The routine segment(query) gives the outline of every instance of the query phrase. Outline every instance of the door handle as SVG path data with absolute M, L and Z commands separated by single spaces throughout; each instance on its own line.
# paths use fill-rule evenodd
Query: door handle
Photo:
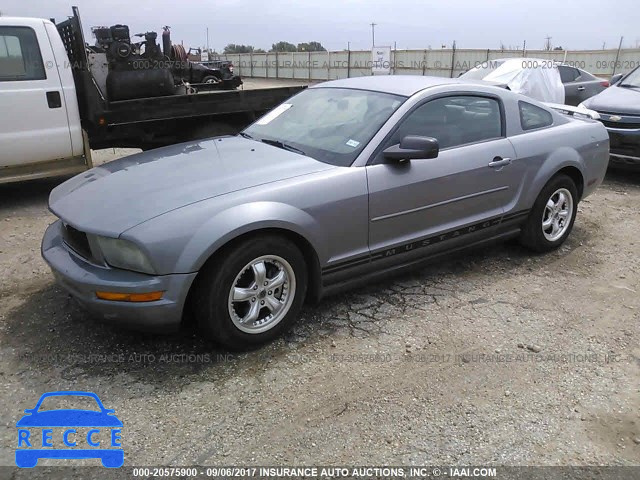
M 61 97 L 59 91 L 48 91 L 50 92 L 46 92 L 46 96 L 48 105 L 50 109 L 61 108 L 62 106 Z
M 580 86 L 576 88 L 578 89 L 576 90 L 580 91 L 584 91 L 586 88 L 584 86 Z
M 488 166 L 493 168 L 497 168 L 505 166 L 511 164 L 512 160 L 513 159 L 509 158 L 495 157 L 492 162 L 489 163 Z

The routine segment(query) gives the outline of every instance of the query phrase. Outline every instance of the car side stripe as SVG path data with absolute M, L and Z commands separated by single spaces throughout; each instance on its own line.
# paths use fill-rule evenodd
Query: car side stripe
M 410 252 L 414 250 L 432 245 L 478 231 L 507 222 L 526 218 L 531 210 L 522 210 L 520 211 L 511 213 L 486 220 L 448 231 L 396 246 L 388 248 L 379 249 L 365 256 L 328 266 L 322 269 L 322 275 L 330 274 L 350 268 L 399 254 Z

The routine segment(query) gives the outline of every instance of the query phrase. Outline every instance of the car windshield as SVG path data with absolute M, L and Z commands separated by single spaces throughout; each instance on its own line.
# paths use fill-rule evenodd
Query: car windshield
M 65 395 L 60 395 L 58 396 L 49 396 L 45 397 L 38 410 L 39 412 L 64 409 L 73 409 L 97 411 L 100 412 L 101 410 L 94 398 L 87 396 Z
M 338 166 L 350 166 L 374 135 L 406 98 L 390 94 L 362 90 L 331 88 L 311 88 L 300 93 L 268 113 L 245 130 L 242 135 L 289 150 L 304 154 L 323 162 Z
M 623 87 L 632 88 L 640 88 L 640 68 L 633 71 L 625 78 L 624 77 L 619 86 Z
M 463 74 L 459 77 L 468 80 L 482 80 L 488 75 L 495 70 L 505 62 L 503 61 L 486 61 Z

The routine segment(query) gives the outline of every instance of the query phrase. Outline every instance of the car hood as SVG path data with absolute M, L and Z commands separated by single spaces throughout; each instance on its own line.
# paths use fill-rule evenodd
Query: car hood
M 210 198 L 245 189 L 329 169 L 334 167 L 305 156 L 241 137 L 222 137 L 166 147 L 119 159 L 89 170 L 63 183 L 51 192 L 49 203 L 50 210 L 65 222 L 82 231 L 109 236 L 116 236 L 141 223 L 175 209 Z
M 17 427 L 123 427 L 122 422 L 115 416 L 100 412 L 87 410 L 66 410 L 51 410 L 23 416 L 16 424 Z
M 640 89 L 626 88 L 612 86 L 607 88 L 597 95 L 585 100 L 584 105 L 588 108 L 596 111 L 623 114 L 640 115 Z

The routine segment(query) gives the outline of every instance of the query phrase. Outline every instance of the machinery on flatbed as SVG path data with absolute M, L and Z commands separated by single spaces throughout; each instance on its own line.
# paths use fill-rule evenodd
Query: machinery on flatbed
M 290 87 L 233 91 L 193 91 L 192 85 L 186 85 L 169 95 L 161 96 L 147 96 L 140 98 L 110 99 L 100 87 L 90 65 L 78 9 L 73 7 L 74 15 L 57 26 L 73 68 L 73 73 L 78 93 L 81 118 L 85 120 L 90 142 L 93 148 L 103 148 L 112 146 L 150 148 L 209 135 L 235 133 L 262 114 L 301 90 L 304 87 Z M 142 58 L 143 65 L 159 61 L 152 54 Z M 145 69 L 135 67 L 135 61 L 132 72 L 136 73 Z

